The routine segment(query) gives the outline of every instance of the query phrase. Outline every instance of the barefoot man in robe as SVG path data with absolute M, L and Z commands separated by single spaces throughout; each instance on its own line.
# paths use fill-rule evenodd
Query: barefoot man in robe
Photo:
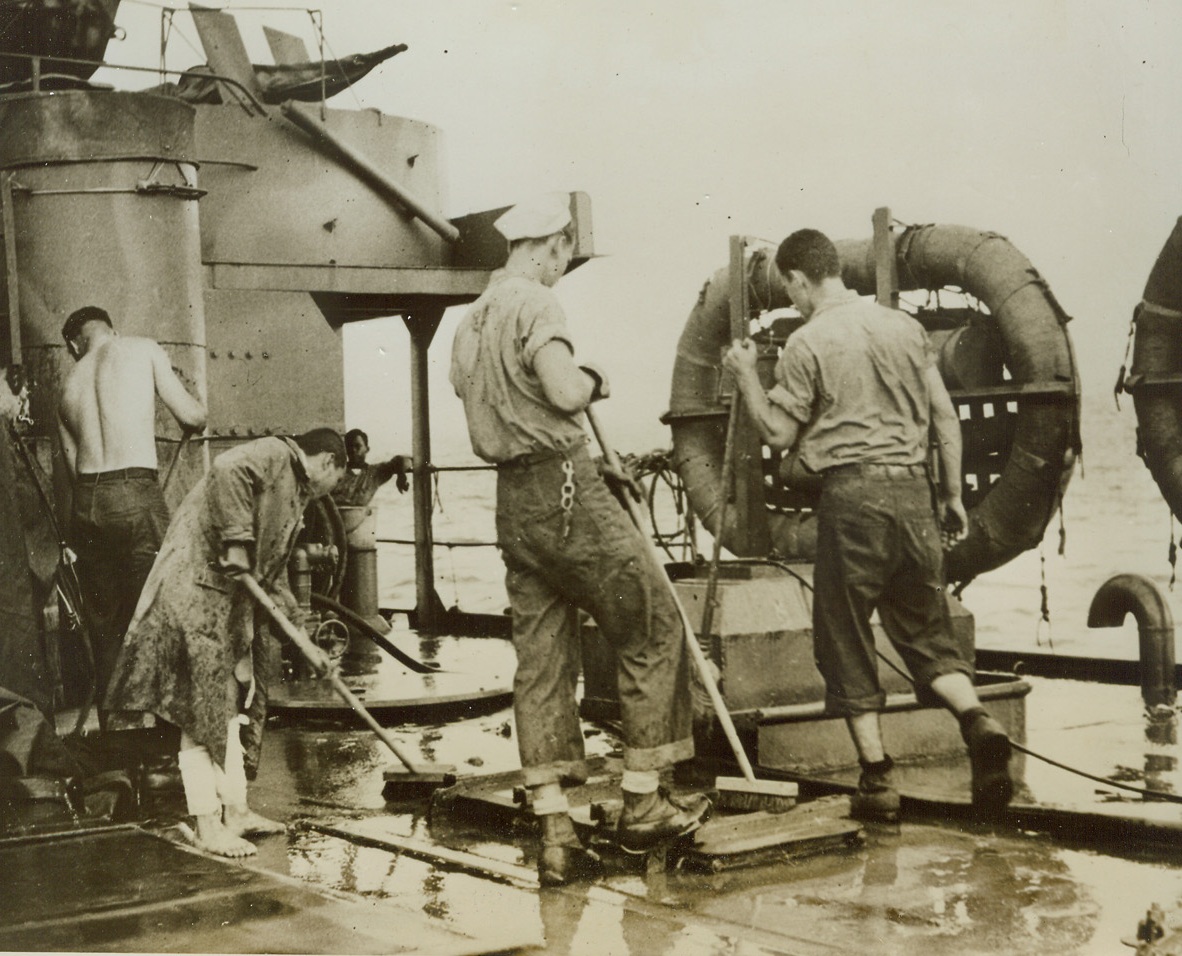
M 344 474 L 346 456 L 342 437 L 330 428 L 318 428 L 292 439 L 266 436 L 223 452 L 178 508 L 140 598 L 111 681 L 106 703 L 116 730 L 129 712 L 154 714 L 181 729 L 179 764 L 189 812 L 195 819 L 196 845 L 210 852 L 232 858 L 254 855 L 256 848 L 243 837 L 281 832 L 285 827 L 254 812 L 247 804 L 247 779 L 256 773 L 269 683 L 277 678 L 278 655 L 275 641 L 249 593 L 233 579 L 235 573 L 249 571 L 298 627 L 304 616 L 291 591 L 287 569 L 308 502 L 329 493 Z M 321 673 L 328 668 L 327 656 L 311 664 Z

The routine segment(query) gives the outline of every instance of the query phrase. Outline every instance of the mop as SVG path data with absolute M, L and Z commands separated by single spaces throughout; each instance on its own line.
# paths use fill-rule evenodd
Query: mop
M 406 768 L 406 773 L 386 772 L 386 786 L 383 792 L 390 799 L 392 788 L 407 796 L 420 795 L 456 783 L 456 767 L 452 765 L 415 763 L 363 705 L 343 681 L 334 663 L 330 663 L 326 676 L 340 696 L 394 754 Z M 282 629 L 285 636 L 291 640 L 310 662 L 314 660 L 313 645 L 308 635 L 289 620 L 251 574 L 243 573 L 235 576 Z

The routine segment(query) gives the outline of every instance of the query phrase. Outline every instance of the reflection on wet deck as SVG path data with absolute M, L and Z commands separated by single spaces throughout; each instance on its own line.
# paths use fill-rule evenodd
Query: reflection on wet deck
M 531 836 L 527 830 L 426 821 L 423 809 L 382 804 L 380 771 L 388 762 L 379 744 L 360 731 L 278 728 L 268 743 L 266 775 L 255 788 L 268 807 L 334 829 L 339 822 L 391 845 L 360 844 L 307 826 L 289 833 L 286 846 L 264 847 L 267 865 L 323 886 L 392 901 L 457 930 L 510 924 L 534 928 L 546 939 L 542 952 L 648 954 L 693 952 L 1032 953 L 1112 953 L 1153 901 L 1182 922 L 1182 872 L 1173 852 L 1130 847 L 1115 857 L 1087 848 L 1088 832 L 1047 834 L 961 821 L 944 826 L 930 817 L 896 827 L 869 827 L 865 845 L 781 865 L 709 875 L 616 869 L 597 885 L 538 891 L 532 881 Z M 1094 773 L 1143 782 L 1171 793 L 1180 791 L 1177 736 L 1143 718 L 1137 689 L 1036 680 L 1030 700 L 1028 742 L 1032 749 Z M 517 766 L 509 710 L 454 724 L 394 727 L 428 759 L 453 762 L 472 772 L 488 773 Z M 1140 801 L 1027 757 L 1025 801 L 1179 823 L 1178 805 Z M 487 863 L 471 868 L 441 860 L 433 864 L 397 848 L 400 836 L 406 845 L 439 846 Z M 606 753 L 613 747 L 611 735 L 589 729 L 591 753 Z M 958 790 L 964 766 L 944 767 L 949 780 L 935 789 Z
M 165 878 L 136 885 L 87 870 L 83 885 L 112 887 L 109 907 L 127 918 L 93 916 L 109 904 L 92 899 L 86 919 L 103 932 L 80 936 L 0 933 L 15 948 L 242 951 L 375 951 L 480 952 L 500 949 L 567 954 L 796 953 L 1115 953 L 1153 902 L 1163 905 L 1168 925 L 1182 925 L 1182 867 L 1176 845 L 1097 847 L 1087 821 L 1053 828 L 941 818 L 937 809 L 894 826 L 869 826 L 864 844 L 775 865 L 705 875 L 615 861 L 596 885 L 539 890 L 534 875 L 533 836 L 527 826 L 427 817 L 426 803 L 388 804 L 382 799 L 383 774 L 394 759 L 372 734 L 350 721 L 322 718 L 278 721 L 268 728 L 259 780 L 252 784 L 252 801 L 261 813 L 293 822 L 287 834 L 259 841 L 259 856 L 245 866 L 216 864 L 187 852 L 183 857 L 245 881 L 221 911 L 229 925 L 191 915 L 200 893 L 185 895 L 184 867 L 164 866 Z M 1176 727 L 1145 720 L 1137 689 L 1031 679 L 1027 737 L 1030 748 L 1099 776 L 1112 776 L 1167 792 L 1182 792 Z M 466 774 L 492 773 L 517 767 L 515 731 L 510 707 L 464 719 L 387 723 L 394 737 L 424 761 L 454 763 Z M 1182 824 L 1178 804 L 1147 801 L 1026 757 L 1022 801 L 1156 821 L 1161 829 Z M 951 793 L 963 788 L 964 762 L 905 769 L 903 788 Z M 183 797 L 173 793 L 145 807 L 152 826 L 167 835 L 184 812 Z M 49 883 L 79 861 L 41 858 L 23 869 L 48 874 L 37 890 L 56 900 Z M 585 725 L 589 755 L 607 755 L 617 743 L 607 730 Z M 342 914 L 324 902 L 323 892 L 367 915 L 335 933 Z M 413 931 L 438 942 L 415 950 L 405 933 Z M 263 874 L 279 882 L 260 897 L 252 887 Z M 134 916 L 143 908 L 161 910 L 155 923 Z M 307 888 L 308 897 L 291 897 L 293 879 Z M 0 883 L 16 878 L 13 864 L 0 871 Z M 40 931 L 50 926 L 43 912 L 31 924 Z M 239 898 L 272 901 L 244 907 Z
M 394 630 L 387 638 L 399 649 L 422 662 L 439 668 L 434 673 L 416 673 L 371 645 L 372 654 L 347 656 L 342 662 L 342 674 L 349 689 L 374 713 L 422 718 L 435 711 L 453 716 L 481 712 L 507 704 L 511 698 L 515 658 L 511 642 L 499 638 L 473 639 L 421 634 L 406 629 Z M 305 679 L 286 681 L 275 688 L 271 704 L 279 712 L 304 714 L 329 712 L 345 716 L 350 711 L 326 680 Z

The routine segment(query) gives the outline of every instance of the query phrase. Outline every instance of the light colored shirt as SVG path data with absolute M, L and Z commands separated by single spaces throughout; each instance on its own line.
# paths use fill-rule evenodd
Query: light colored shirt
M 791 335 L 775 367 L 775 383 L 767 398 L 806 427 L 800 446 L 801 459 L 808 468 L 818 472 L 840 465 L 858 463 L 918 464 L 927 459 L 931 414 L 930 395 L 926 377 L 933 358 L 923 326 L 903 312 L 885 308 L 850 291 L 848 296 L 824 304 L 816 310 L 805 325 Z
M 587 441 L 580 413 L 564 413 L 549 402 L 533 367 L 538 350 L 552 341 L 561 341 L 573 351 L 562 308 L 552 291 L 539 282 L 501 270 L 493 274 L 488 287 L 464 317 L 453 339 L 450 381 L 464 405 L 473 452 L 488 462 L 503 462 L 522 455 L 549 450 L 566 451 Z
M 369 504 L 384 481 L 375 468 L 367 463 L 357 469 L 347 468 L 341 479 L 331 493 L 332 498 L 338 505 L 349 506 L 364 506 Z

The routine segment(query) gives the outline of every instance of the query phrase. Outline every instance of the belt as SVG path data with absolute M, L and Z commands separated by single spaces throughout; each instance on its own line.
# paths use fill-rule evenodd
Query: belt
M 117 480 L 147 478 L 155 480 L 158 474 L 156 469 L 140 467 L 134 467 L 94 473 L 80 473 L 77 477 L 77 483 L 97 483 L 104 480 Z
M 835 466 L 823 470 L 822 474 L 826 477 L 845 475 L 863 475 L 884 478 L 928 477 L 929 469 L 927 463 L 904 464 L 865 462 L 859 462 Z
M 497 470 L 510 470 L 527 467 L 546 462 L 558 460 L 568 457 L 569 452 L 552 449 L 545 449 L 539 451 L 524 454 L 496 463 Z

